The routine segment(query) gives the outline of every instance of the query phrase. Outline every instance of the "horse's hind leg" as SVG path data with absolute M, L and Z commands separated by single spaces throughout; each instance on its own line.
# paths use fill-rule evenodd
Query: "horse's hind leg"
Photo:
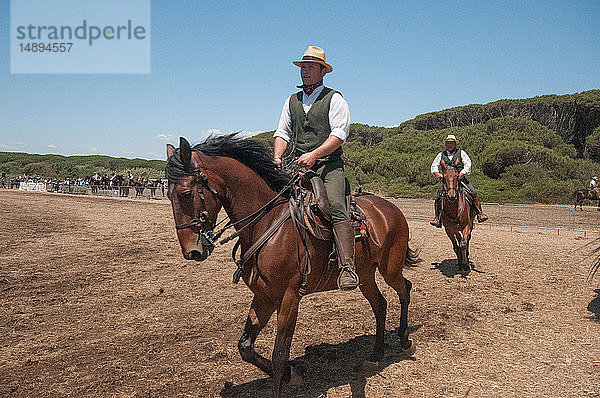
M 373 311 L 376 321 L 376 331 L 375 342 L 372 353 L 369 359 L 370 362 L 378 362 L 383 359 L 384 353 L 384 339 L 386 316 L 387 306 L 387 302 L 376 285 L 374 274 L 374 270 L 368 275 L 360 276 L 361 283 L 360 285 L 360 289 L 363 295 L 369 302 Z
M 398 331 L 398 334 L 401 340 L 401 345 L 406 355 L 411 356 L 415 353 L 416 347 L 409 338 L 408 321 L 408 309 L 410 302 L 410 293 L 412 288 L 412 284 L 407 278 L 401 277 L 404 281 L 405 288 L 403 290 L 397 291 L 401 305 L 401 312 L 400 323 Z
M 254 348 L 255 341 L 258 335 L 267 323 L 274 311 L 273 306 L 265 303 L 255 297 L 252 302 L 249 313 L 243 333 L 238 343 L 238 349 L 243 360 L 256 366 L 272 377 L 272 365 L 271 361 L 265 358 L 256 352 Z

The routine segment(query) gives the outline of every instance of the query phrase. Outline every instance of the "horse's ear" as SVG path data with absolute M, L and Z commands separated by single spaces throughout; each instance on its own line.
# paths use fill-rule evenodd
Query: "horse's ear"
M 191 152 L 191 147 L 189 143 L 184 137 L 180 137 L 180 158 L 182 163 L 186 170 L 190 168 L 192 151 Z
M 175 147 L 173 145 L 169 144 L 166 145 L 167 159 L 171 157 L 175 152 Z

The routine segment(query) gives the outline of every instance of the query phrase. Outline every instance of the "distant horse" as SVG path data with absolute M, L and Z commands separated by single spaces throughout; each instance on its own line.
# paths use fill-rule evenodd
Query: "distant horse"
M 591 189 L 581 189 L 576 191 L 572 194 L 571 201 L 574 205 L 574 211 L 577 207 L 579 205 L 580 210 L 583 211 L 582 206 L 583 202 L 587 199 L 588 200 L 598 200 L 600 199 L 595 191 Z M 598 206 L 598 211 L 600 211 L 600 200 Z
M 446 232 L 452 243 L 454 252 L 457 256 L 458 262 L 462 272 L 465 275 L 469 273 L 471 269 L 471 265 L 469 259 L 469 246 L 475 213 L 472 208 L 472 201 L 464 189 L 459 183 L 458 176 L 459 172 L 454 166 L 449 165 L 442 161 L 443 179 L 443 193 L 441 199 L 441 204 L 442 210 L 440 216 Z
M 242 258 L 247 260 L 246 265 L 237 272 L 254 294 L 244 330 L 237 346 L 243 360 L 256 366 L 273 378 L 272 397 L 282 397 L 283 382 L 298 381 L 299 377 L 288 362 L 301 296 L 299 290 L 302 280 L 300 265 L 309 258 L 312 270 L 307 277 L 307 293 L 337 289 L 338 266 L 328 266 L 332 243 L 305 235 L 306 240 L 299 241 L 289 211 L 291 203 L 286 197 L 290 178 L 277 169 L 272 160 L 272 152 L 256 141 L 240 139 L 233 134 L 208 139 L 192 148 L 184 138 L 180 138 L 180 147 L 177 151 L 171 144 L 167 145 L 167 158 L 168 196 L 171 201 L 177 233 L 183 256 L 188 260 L 203 261 L 209 256 L 215 246 L 214 231 L 218 213 L 223 207 L 238 235 Z M 387 303 L 374 281 L 377 268 L 384 279 L 397 293 L 401 304 L 400 324 L 398 330 L 401 346 L 409 357 L 415 352 L 415 346 L 409 338 L 407 318 L 412 283 L 402 275 L 403 266 L 419 261 L 416 253 L 408 246 L 409 230 L 405 217 L 396 206 L 380 197 L 366 194 L 355 199 L 366 215 L 370 226 L 368 237 L 356 242 L 356 265 L 362 294 L 369 302 L 376 318 L 376 333 L 373 351 L 368 361 L 378 363 L 384 357 L 384 337 Z M 277 310 L 277 332 L 271 361 L 253 349 L 257 336 Z M 257 251 L 251 251 L 259 241 Z
M 135 197 L 143 196 L 144 190 L 146 189 L 147 181 L 146 179 L 141 179 L 137 181 L 132 180 L 130 184 L 134 187 L 135 191 Z
M 119 196 L 122 197 L 127 197 L 129 196 L 130 184 L 130 179 L 128 178 L 123 177 L 122 175 L 118 174 L 111 178 L 113 188 L 118 186 L 119 190 Z
M 156 197 L 156 189 L 159 187 L 163 188 L 163 184 L 161 179 L 154 179 L 156 180 L 148 181 L 147 186 L 149 188 L 151 197 L 154 198 Z M 164 195 L 164 189 L 163 191 L 163 197 Z
M 85 179 L 86 183 L 87 183 L 91 190 L 91 194 L 97 194 L 99 190 L 99 186 L 101 181 L 101 177 L 96 175 L 91 175 L 93 176 L 86 176 Z

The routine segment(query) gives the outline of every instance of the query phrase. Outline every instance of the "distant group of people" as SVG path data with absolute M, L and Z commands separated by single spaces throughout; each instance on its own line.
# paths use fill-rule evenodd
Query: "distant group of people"
M 76 190 L 81 191 L 81 188 L 92 187 L 92 193 L 96 193 L 98 188 L 104 186 L 111 188 L 116 188 L 122 186 L 119 182 L 121 179 L 126 182 L 128 186 L 137 187 L 148 187 L 151 192 L 151 196 L 154 197 L 156 193 L 156 189 L 160 189 L 163 197 L 165 194 L 165 190 L 167 183 L 161 179 L 149 180 L 138 175 L 137 181 L 129 170 L 126 179 L 115 172 L 110 176 L 107 174 L 102 175 L 96 171 L 91 177 L 81 178 L 83 177 L 69 177 L 62 179 L 40 177 L 35 175 L 21 175 L 7 180 L 5 176 L 0 179 L 0 187 L 6 188 L 19 189 L 21 183 L 37 183 L 45 184 L 44 190 L 56 192 L 65 192 L 70 193 Z

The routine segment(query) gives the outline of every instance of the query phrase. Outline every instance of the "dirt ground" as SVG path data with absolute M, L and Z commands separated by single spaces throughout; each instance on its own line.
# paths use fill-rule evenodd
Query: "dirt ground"
M 182 258 L 168 201 L 103 198 L 0 190 L 0 397 L 268 397 L 272 383 L 266 375 L 242 361 L 236 349 L 252 296 L 245 285 L 230 282 L 235 268 L 230 258 L 230 246 L 219 248 L 203 263 L 187 262 Z M 364 371 L 360 364 L 370 354 L 376 324 L 369 306 L 358 291 L 321 293 L 303 298 L 290 357 L 305 371 L 303 387 L 286 387 L 286 396 L 314 398 L 325 397 L 600 397 L 600 279 L 585 281 L 590 262 L 587 255 L 597 235 L 548 230 L 522 229 L 480 225 L 474 231 L 471 252 L 476 271 L 462 279 L 445 233 L 420 220 L 409 220 L 413 246 L 421 249 L 422 264 L 404 272 L 414 285 L 409 315 L 412 336 L 418 348 L 414 358 L 405 358 L 393 330 L 399 322 L 400 307 L 394 292 L 379 278 L 379 285 L 389 302 L 385 360 L 377 371 Z M 269 357 L 274 339 L 274 317 L 258 338 L 257 349 Z

